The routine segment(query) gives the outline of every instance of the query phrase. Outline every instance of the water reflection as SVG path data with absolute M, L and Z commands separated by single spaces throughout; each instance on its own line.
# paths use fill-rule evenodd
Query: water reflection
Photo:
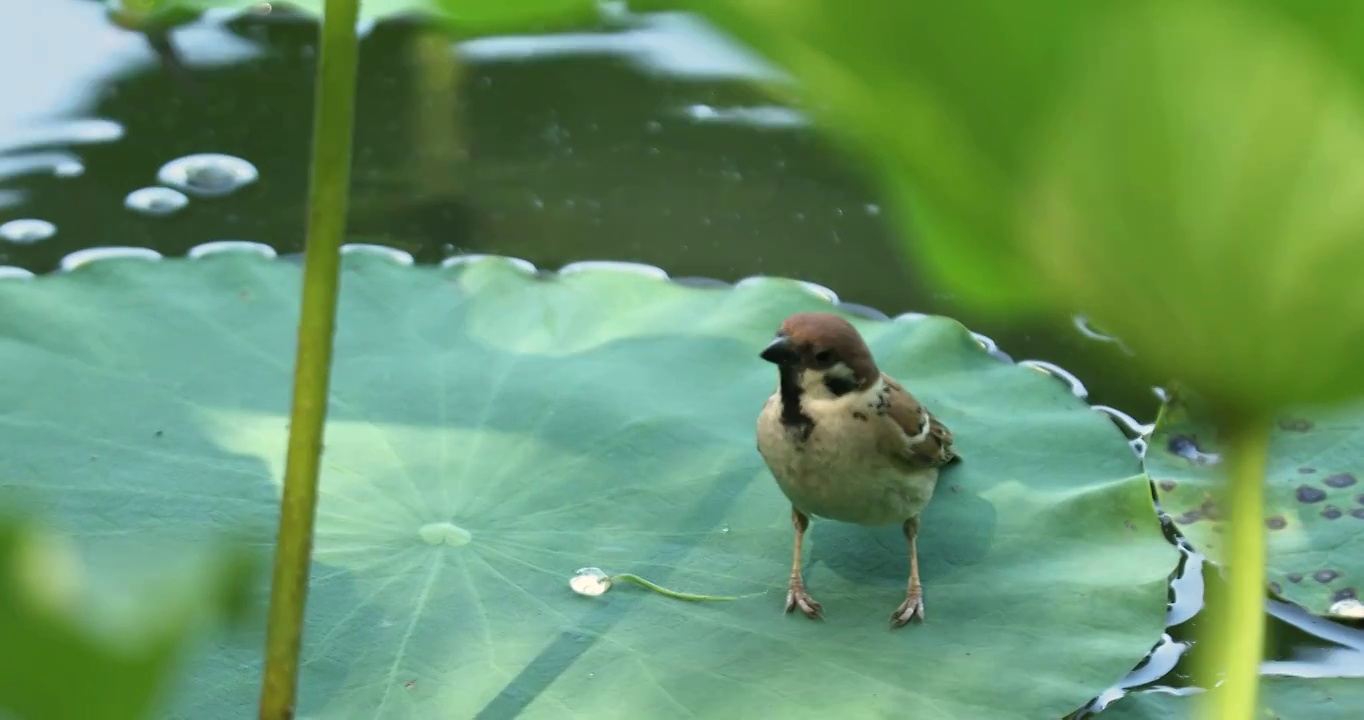
M 57 229 L 54 224 L 45 220 L 30 218 L 21 218 L 0 224 L 0 240 L 18 244 L 30 244 L 45 240 L 56 234 Z
M 136 212 L 154 216 L 162 216 L 174 213 L 189 205 L 189 197 L 175 189 L 157 186 L 149 186 L 132 191 L 125 198 L 124 203 L 125 207 Z
M 217 153 L 202 153 L 171 160 L 157 172 L 157 179 L 164 184 L 196 196 L 213 197 L 227 195 L 257 180 L 258 174 L 256 167 L 246 160 L 234 156 Z

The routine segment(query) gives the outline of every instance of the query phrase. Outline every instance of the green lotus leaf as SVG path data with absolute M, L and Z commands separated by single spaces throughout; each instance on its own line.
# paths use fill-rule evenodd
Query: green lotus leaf
M 570 27 L 591 23 L 600 17 L 600 2 L 594 0 L 360 0 L 359 17 L 363 20 L 379 20 L 392 17 L 419 16 L 433 18 L 466 35 Z M 119 24 L 134 29 L 147 29 L 183 23 L 210 9 L 248 10 L 262 7 L 262 0 L 105 0 L 111 17 Z M 286 0 L 268 4 L 281 8 L 289 8 L 320 16 L 327 0 Z
M 1121 679 L 1159 638 L 1176 550 L 1162 536 L 1145 477 L 1117 427 L 1043 372 L 999 361 L 953 319 L 857 321 L 886 370 L 900 377 L 955 431 L 963 460 L 946 471 L 924 522 L 919 544 L 928 621 L 891 631 L 887 617 L 902 598 L 908 562 L 899 528 L 865 529 L 816 520 L 807 542 L 807 584 L 826 609 L 824 623 L 782 613 L 792 540 L 788 508 L 755 448 L 755 417 L 777 380 L 757 353 L 789 312 L 832 306 L 795 281 L 759 279 L 720 289 L 679 284 L 655 274 L 596 268 L 537 275 L 503 257 L 417 268 L 363 252 L 345 254 L 301 681 L 299 718 L 510 717 L 824 717 L 912 712 L 920 719 L 1060 717 Z M 294 264 L 236 252 L 157 262 L 109 259 L 33 280 L 0 283 L 1 450 L 23 491 L 40 499 L 78 542 L 106 552 L 137 553 L 179 546 L 228 527 L 271 542 L 284 460 L 300 273 Z M 262 629 L 199 656 L 188 668 L 173 707 L 183 718 L 240 718 L 255 708 Z M 679 591 L 734 596 L 730 602 L 681 602 L 623 583 L 598 598 L 574 594 L 568 579 L 587 565 L 639 576 Z
M 1266 478 L 1265 521 L 1268 539 L 1268 578 L 1272 592 L 1317 614 L 1360 617 L 1359 597 L 1364 588 L 1364 485 L 1358 481 L 1364 477 L 1364 404 L 1356 403 L 1342 407 L 1314 408 L 1278 417 L 1271 431 Z M 1216 562 L 1224 562 L 1230 549 L 1226 534 L 1229 526 L 1225 511 L 1214 499 L 1223 480 L 1222 440 L 1216 427 L 1205 419 L 1204 405 L 1195 398 L 1177 396 L 1163 406 L 1145 456 L 1146 473 L 1156 482 L 1159 502 L 1181 532 L 1200 550 Z
M 1357 720 L 1364 705 L 1364 681 L 1356 678 L 1327 679 L 1268 676 L 1260 679 L 1261 713 L 1255 716 L 1256 720 Z M 1203 696 L 1154 691 L 1128 694 L 1097 715 L 1103 720 L 1180 720 L 1197 717 L 1197 708 Z
M 155 564 L 142 555 L 140 565 L 91 567 L 63 538 L 29 520 L 18 520 L 15 507 L 6 507 L 0 518 L 0 636 L 4 639 L 0 658 L 0 717 L 9 720 L 38 720 L 46 718 L 81 718 L 91 720 L 142 720 L 149 717 L 175 677 L 176 664 L 203 630 L 218 628 L 220 621 L 235 619 L 243 605 L 242 597 L 252 565 L 250 557 L 231 550 L 181 554 L 180 558 L 162 557 L 168 564 Z

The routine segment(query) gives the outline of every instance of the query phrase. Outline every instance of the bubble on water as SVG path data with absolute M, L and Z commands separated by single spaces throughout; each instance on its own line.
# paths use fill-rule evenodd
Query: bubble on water
M 731 527 L 727 525 L 723 525 L 721 529 L 721 533 L 723 534 L 727 534 L 731 532 Z
M 570 587 L 578 594 L 588 596 L 600 596 L 611 588 L 611 579 L 602 569 L 594 567 L 585 567 L 577 570 L 570 580 Z
M 0 239 L 16 244 L 33 244 L 49 238 L 56 234 L 57 228 L 54 224 L 45 220 L 33 218 L 25 218 L 9 221 L 0 226 Z
M 126 197 L 124 204 L 128 209 L 147 214 L 161 216 L 172 214 L 182 209 L 188 205 L 189 199 L 185 194 L 172 188 L 157 186 L 150 186 L 135 190 Z
M 645 127 L 646 131 L 652 134 L 660 133 L 663 129 L 663 124 L 655 120 L 651 120 L 646 123 Z
M 254 165 L 243 159 L 230 155 L 215 153 L 204 153 L 182 157 L 167 163 L 158 171 L 157 178 L 162 183 L 190 194 L 202 197 L 213 197 L 227 195 L 258 179 L 258 171 Z
M 53 170 L 53 174 L 58 177 L 65 178 L 76 177 L 84 174 L 85 170 L 85 166 L 78 160 L 67 160 L 54 165 Z
M 868 216 L 877 216 L 881 214 L 881 209 L 879 205 L 871 203 L 864 205 L 864 210 Z
M 125 133 L 123 126 L 115 121 L 101 118 L 88 118 L 69 122 L 63 126 L 65 139 L 71 142 L 87 143 L 110 142 L 121 139 Z

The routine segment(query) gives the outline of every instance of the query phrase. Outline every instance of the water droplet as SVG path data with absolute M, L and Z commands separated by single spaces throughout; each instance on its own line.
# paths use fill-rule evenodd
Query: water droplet
M 258 171 L 254 165 L 243 159 L 225 154 L 205 153 L 186 156 L 166 163 L 158 172 L 157 178 L 162 183 L 196 196 L 209 197 L 226 195 L 258 179 Z
M 457 547 L 469 544 L 472 539 L 472 535 L 469 531 L 450 522 L 427 523 L 420 527 L 418 533 L 422 540 L 431 545 L 448 545 Z
M 79 160 L 68 160 L 59 163 L 53 166 L 53 174 L 58 177 L 65 178 L 76 177 L 81 175 L 86 171 L 84 166 Z
M 727 525 L 723 525 L 721 529 L 721 533 L 723 534 L 727 534 L 731 532 L 731 528 Z
M 543 209 L 545 204 L 542 198 L 537 196 L 532 199 L 532 204 L 534 208 L 539 209 Z
M 125 205 L 128 209 L 152 215 L 162 216 L 171 214 L 182 209 L 188 204 L 189 200 L 185 194 L 171 188 L 156 186 L 149 186 L 131 192 L 125 199 Z
M 872 216 L 876 216 L 880 215 L 881 209 L 879 205 L 870 203 L 863 206 L 867 215 Z
M 32 244 L 49 238 L 56 234 L 57 228 L 54 224 L 45 220 L 30 218 L 13 220 L 0 225 L 0 239 L 17 244 Z
M 585 567 L 578 569 L 570 579 L 570 587 L 578 594 L 588 596 L 600 596 L 610 589 L 611 585 L 610 577 L 600 568 L 592 567 Z

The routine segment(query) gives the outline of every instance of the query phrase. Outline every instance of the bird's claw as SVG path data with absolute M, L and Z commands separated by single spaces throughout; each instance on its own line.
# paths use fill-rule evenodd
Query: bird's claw
M 914 588 L 908 592 L 905 601 L 891 614 L 891 628 L 901 627 L 917 617 L 921 623 L 925 618 L 922 588 Z
M 785 613 L 790 613 L 799 608 L 806 617 L 812 619 L 822 619 L 822 606 L 809 595 L 802 583 L 792 582 L 789 587 L 785 608 Z

